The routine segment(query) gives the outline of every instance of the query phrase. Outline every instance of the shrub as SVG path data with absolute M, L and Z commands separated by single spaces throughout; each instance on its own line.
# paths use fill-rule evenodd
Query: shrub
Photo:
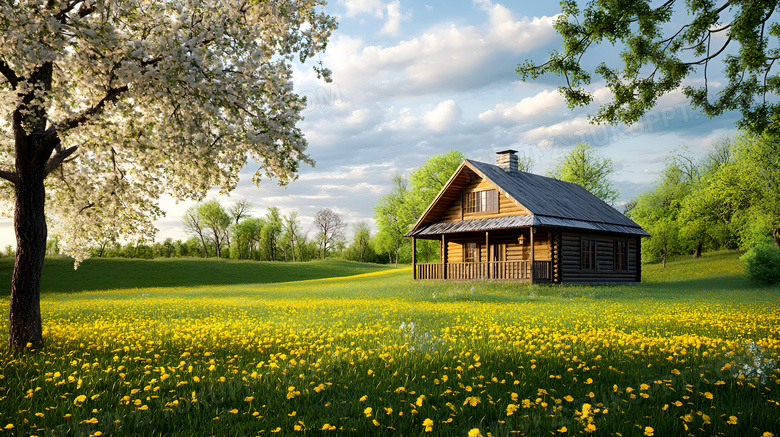
M 754 247 L 744 254 L 741 258 L 745 263 L 748 276 L 753 281 L 764 284 L 769 284 L 780 283 L 780 250 L 774 245 L 770 243 L 763 243 Z

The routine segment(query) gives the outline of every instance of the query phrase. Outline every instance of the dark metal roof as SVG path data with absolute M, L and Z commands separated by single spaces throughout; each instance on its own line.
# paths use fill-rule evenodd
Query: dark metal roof
M 478 231 L 482 231 L 525 227 L 533 225 L 533 216 L 529 215 L 520 215 L 518 216 L 495 217 L 479 219 L 450 222 L 440 222 L 430 224 L 409 232 L 406 236 L 420 236 L 446 234 L 462 232 Z
M 465 160 L 471 167 L 505 191 L 507 195 L 526 207 L 532 214 L 544 216 L 633 227 L 640 226 L 579 185 L 547 177 L 519 171 L 508 172 L 495 165 L 469 160 Z
M 497 217 L 451 222 L 419 223 L 405 236 L 410 237 L 476 231 L 483 231 L 531 226 L 542 226 L 570 228 L 646 236 L 650 236 L 639 225 L 579 185 L 547 177 L 519 171 L 508 172 L 495 165 L 465 159 L 463 164 L 490 181 L 511 198 L 526 208 L 532 214 L 503 217 Z M 451 181 L 442 189 L 443 193 Z
M 533 226 L 569 228 L 645 236 L 650 235 L 638 227 L 624 226 L 618 225 L 552 217 L 528 215 L 497 217 L 451 222 L 443 222 L 428 224 L 410 232 L 405 236 L 416 237 L 467 232 L 478 231 L 485 231 L 516 228 Z

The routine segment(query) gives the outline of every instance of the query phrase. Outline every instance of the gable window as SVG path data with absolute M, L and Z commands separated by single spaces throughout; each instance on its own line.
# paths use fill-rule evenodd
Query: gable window
M 494 189 L 488 190 L 464 193 L 464 213 L 475 213 L 497 211 L 498 209 L 498 201 L 497 190 Z
M 595 239 L 585 238 L 581 238 L 581 269 L 586 270 L 598 270 L 597 253 L 597 243 Z
M 628 270 L 628 241 L 623 240 L 619 240 L 614 242 L 614 270 L 624 271 Z
M 466 243 L 464 253 L 464 262 L 479 262 L 480 258 L 480 247 L 478 243 L 474 242 Z

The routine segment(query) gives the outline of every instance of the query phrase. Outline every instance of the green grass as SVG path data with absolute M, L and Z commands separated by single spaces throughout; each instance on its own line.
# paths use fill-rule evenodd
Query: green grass
M 0 357 L 0 426 L 10 435 L 209 435 L 307 434 L 350 433 L 393 435 L 499 435 L 761 436 L 768 432 L 780 436 L 780 289 L 753 285 L 745 280 L 737 253 L 721 251 L 697 260 L 682 259 L 662 266 L 647 266 L 642 284 L 549 286 L 478 281 L 465 283 L 413 282 L 409 268 L 383 268 L 346 278 L 321 278 L 290 282 L 214 285 L 185 284 L 141 289 L 118 288 L 42 295 L 46 347 L 39 351 L 10 352 Z
M 86 259 L 75 271 L 73 260 L 66 258 L 47 258 L 44 265 L 41 286 L 41 292 L 67 292 L 124 288 L 169 287 L 207 285 L 229 285 L 255 283 L 273 283 L 348 276 L 388 269 L 389 266 L 333 260 L 292 263 L 222 260 L 213 258 L 205 259 L 174 259 L 162 258 L 150 260 L 115 258 L 100 258 Z M 5 284 L 0 290 L 0 294 L 10 294 L 10 281 L 13 268 L 13 257 L 0 258 L 0 278 Z

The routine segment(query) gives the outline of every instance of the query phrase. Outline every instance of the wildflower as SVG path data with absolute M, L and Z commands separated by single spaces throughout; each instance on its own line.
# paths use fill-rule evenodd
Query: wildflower
M 79 395 L 74 399 L 73 404 L 76 406 L 81 406 L 81 404 L 88 398 L 84 395 Z
M 364 413 L 366 417 L 371 417 L 372 413 L 372 408 L 370 407 L 366 407 L 368 408 L 365 408 L 363 413 Z
M 705 398 L 710 400 L 714 397 L 712 393 L 709 392 L 705 392 L 704 395 Z
M 654 434 L 654 429 L 651 427 L 650 426 L 646 426 L 644 430 L 644 435 L 650 437 L 652 437 Z
M 361 402 L 363 402 L 367 400 L 367 395 L 362 396 L 359 400 Z
M 560 433 L 566 433 L 568 430 L 566 426 L 561 427 L 563 428 L 556 430 Z
M 244 401 L 249 402 L 253 401 L 255 397 L 249 396 L 245 398 Z
M 433 428 L 433 422 L 430 418 L 426 418 L 423 422 L 424 430 L 426 432 L 431 432 Z
M 375 419 L 372 420 L 372 421 L 375 426 L 379 426 L 381 424 Z
M 729 420 L 726 423 L 733 425 L 736 425 L 738 420 L 736 416 L 729 416 Z
M 468 433 L 468 437 L 482 437 L 482 435 L 479 429 L 477 428 L 473 428 L 475 429 L 471 429 Z
M 515 411 L 516 411 L 519 409 L 518 405 L 514 404 L 509 404 L 506 409 L 507 415 L 508 416 L 509 416 L 513 415 Z
M 570 395 L 568 395 L 563 398 L 563 399 L 567 401 L 567 402 L 571 402 L 575 399 Z
M 481 399 L 478 397 L 467 397 L 464 402 L 463 404 L 464 406 L 467 404 L 471 405 L 473 407 L 480 403 L 481 403 Z

